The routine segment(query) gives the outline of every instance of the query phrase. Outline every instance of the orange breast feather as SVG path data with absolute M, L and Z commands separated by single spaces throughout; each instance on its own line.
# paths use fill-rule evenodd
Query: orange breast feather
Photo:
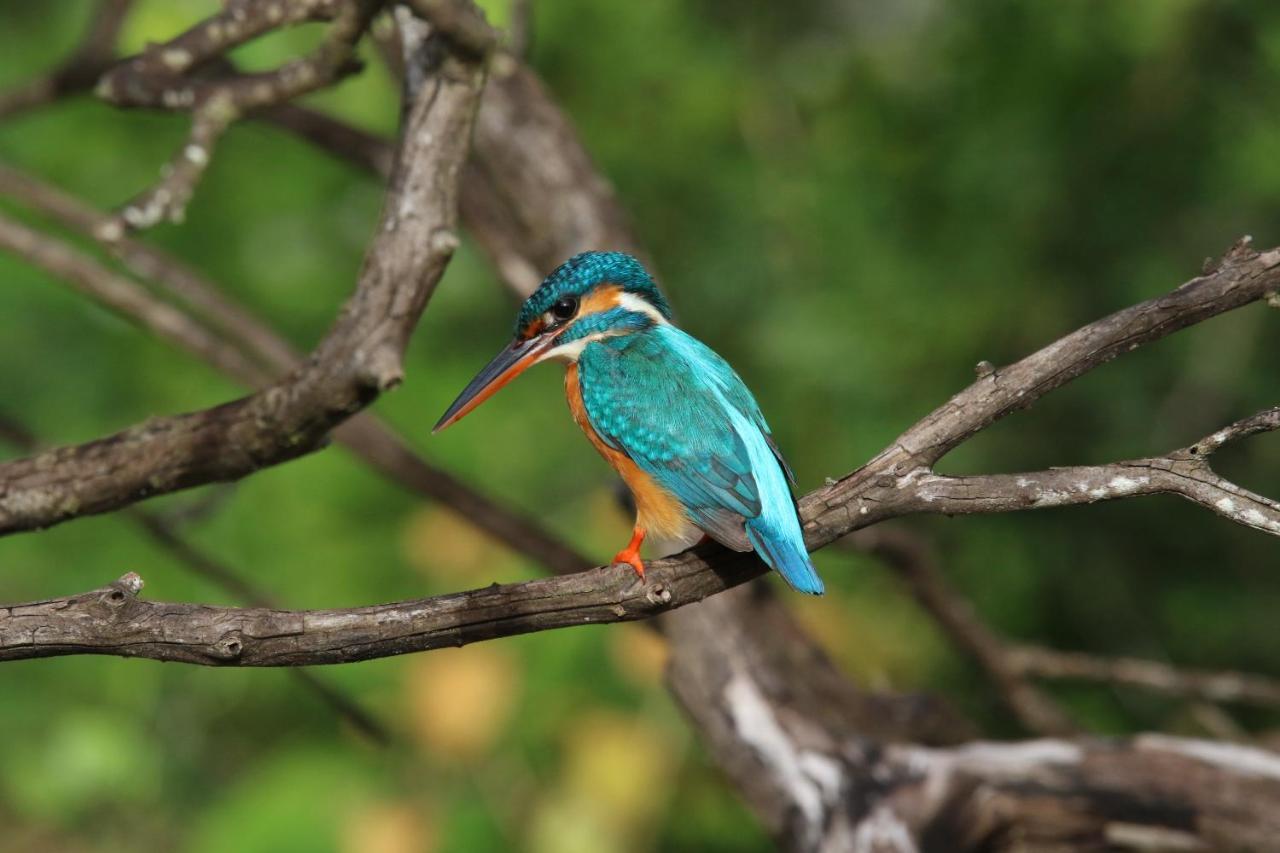
M 651 534 L 662 537 L 679 537 L 686 532 L 690 524 L 682 506 L 676 498 L 636 465 L 626 454 L 607 445 L 599 436 L 589 420 L 583 403 L 576 362 L 567 367 L 565 386 L 568 403 L 573 417 L 594 447 L 619 474 L 634 496 L 637 509 L 637 524 Z

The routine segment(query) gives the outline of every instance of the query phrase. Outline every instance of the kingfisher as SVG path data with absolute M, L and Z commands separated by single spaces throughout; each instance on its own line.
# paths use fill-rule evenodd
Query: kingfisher
M 680 540 L 698 532 L 737 552 L 754 551 L 797 591 L 819 595 L 825 590 L 806 550 L 791 487 L 794 479 L 752 394 L 726 360 L 673 323 L 669 304 L 644 266 L 635 257 L 619 252 L 590 251 L 574 256 L 550 274 L 519 308 L 512 341 L 477 374 L 437 422 L 434 433 L 458 421 L 532 365 L 552 359 L 566 364 L 565 389 L 571 414 L 593 446 L 617 472 L 633 494 L 637 517 L 629 544 L 614 557 L 613 564 L 629 564 L 643 580 L 645 567 L 639 552 L 646 535 Z

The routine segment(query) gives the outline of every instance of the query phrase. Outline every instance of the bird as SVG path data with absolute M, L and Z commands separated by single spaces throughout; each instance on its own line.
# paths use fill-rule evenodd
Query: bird
M 635 498 L 636 518 L 630 543 L 614 557 L 613 565 L 628 564 L 643 581 L 645 568 L 639 552 L 645 537 L 682 538 L 698 533 L 738 552 L 754 551 L 798 592 L 819 595 L 825 590 L 805 547 L 793 493 L 794 474 L 782 456 L 757 403 L 739 376 L 721 356 L 673 323 L 670 305 L 645 267 L 630 254 L 612 251 L 588 251 L 570 258 L 548 275 L 519 308 L 512 340 L 471 381 L 442 415 L 433 434 L 457 422 L 534 364 L 551 360 L 565 363 L 565 390 L 571 414 L 600 455 L 616 470 Z

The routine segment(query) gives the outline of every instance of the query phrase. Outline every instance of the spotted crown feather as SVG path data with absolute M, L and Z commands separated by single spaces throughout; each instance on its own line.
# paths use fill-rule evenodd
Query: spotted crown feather
M 621 252 L 588 251 L 571 258 L 546 277 L 537 290 L 525 300 L 517 317 L 515 331 L 517 335 L 547 311 L 560 298 L 567 295 L 582 296 L 603 282 L 615 283 L 625 292 L 637 294 L 651 304 L 667 319 L 671 318 L 671 308 L 650 275 L 636 258 Z

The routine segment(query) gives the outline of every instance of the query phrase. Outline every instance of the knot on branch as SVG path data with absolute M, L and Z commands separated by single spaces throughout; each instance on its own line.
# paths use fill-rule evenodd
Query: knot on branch
M 243 638 L 239 632 L 232 632 L 225 635 L 211 647 L 214 656 L 223 661 L 236 661 L 242 656 L 244 649 Z
M 128 572 L 103 590 L 100 600 L 110 608 L 117 609 L 137 599 L 145 584 L 141 576 L 134 572 Z
M 654 584 L 646 593 L 646 598 L 649 603 L 655 606 L 664 606 L 670 604 L 672 600 L 672 593 L 665 585 L 660 582 Z

